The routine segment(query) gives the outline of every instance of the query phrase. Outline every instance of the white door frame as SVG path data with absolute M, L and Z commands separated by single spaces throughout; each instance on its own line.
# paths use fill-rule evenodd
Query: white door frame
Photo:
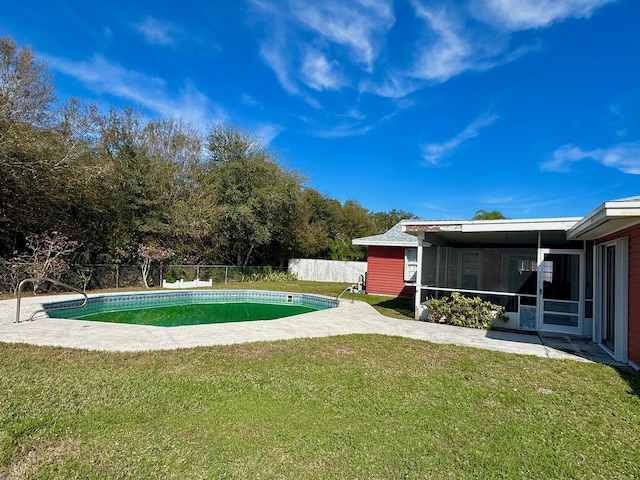
M 583 334 L 585 291 L 584 293 L 585 267 L 584 251 L 576 249 L 568 249 L 538 248 L 538 293 L 537 300 L 538 308 L 537 329 L 542 332 L 563 333 L 581 335 Z M 545 254 L 556 254 L 579 255 L 579 281 L 578 318 L 578 325 L 574 327 L 559 325 L 544 324 L 544 303 L 543 284 L 544 280 L 543 263 Z
M 593 341 L 598 344 L 617 361 L 625 363 L 628 361 L 628 236 L 617 240 L 595 245 L 595 269 L 596 273 L 594 313 L 594 324 Z M 610 350 L 604 343 L 605 302 L 605 276 L 607 272 L 603 269 L 604 251 L 610 246 L 615 246 L 615 304 L 614 327 L 614 351 Z

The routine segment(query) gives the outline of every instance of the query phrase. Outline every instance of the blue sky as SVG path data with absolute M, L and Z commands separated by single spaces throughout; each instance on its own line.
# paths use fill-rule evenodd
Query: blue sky
M 143 1 L 94 2 L 57 0 L 36 2 L 7 2 L 0 20 L 0 33 L 30 47 L 51 67 L 59 99 L 74 96 L 99 103 L 101 108 L 130 105 L 142 110 L 148 119 L 171 116 L 189 121 L 204 131 L 214 122 L 229 122 L 253 132 L 279 154 L 287 168 L 298 170 L 309 179 L 307 185 L 341 201 L 353 198 L 372 211 L 403 209 L 428 219 L 467 219 L 479 209 L 499 210 L 512 219 L 585 215 L 604 201 L 640 194 L 640 2 L 636 0 L 331 0 Z

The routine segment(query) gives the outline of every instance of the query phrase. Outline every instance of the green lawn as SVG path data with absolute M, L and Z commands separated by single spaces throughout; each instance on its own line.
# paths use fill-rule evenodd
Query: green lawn
M 640 376 L 601 365 L 522 356 L 378 335 L 344 336 L 141 353 L 107 353 L 0 343 L 0 478 L 292 478 L 355 479 L 440 478 L 640 478 Z
M 640 473 L 640 377 L 600 365 L 526 357 L 390 337 L 362 335 L 147 353 L 97 353 L 58 348 L 0 344 L 0 425 L 1 478 L 561 478 L 636 478 Z

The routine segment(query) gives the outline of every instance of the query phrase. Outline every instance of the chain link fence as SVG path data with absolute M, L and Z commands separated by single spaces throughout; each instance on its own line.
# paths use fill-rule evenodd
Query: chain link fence
M 295 279 L 295 275 L 288 274 L 286 267 L 255 266 L 241 267 L 222 265 L 178 265 L 152 264 L 147 280 L 150 287 L 162 286 L 164 280 L 171 283 L 180 280 L 190 281 L 198 279 L 207 281 L 211 279 L 214 284 L 227 284 L 237 282 L 269 280 L 288 280 Z M 56 279 L 81 290 L 115 289 L 128 288 L 144 288 L 141 265 L 100 264 L 86 264 L 84 265 L 71 265 L 68 271 Z M 0 261 L 0 292 L 15 292 L 20 281 L 30 276 L 30 264 Z M 45 284 L 42 289 L 55 290 L 55 286 Z

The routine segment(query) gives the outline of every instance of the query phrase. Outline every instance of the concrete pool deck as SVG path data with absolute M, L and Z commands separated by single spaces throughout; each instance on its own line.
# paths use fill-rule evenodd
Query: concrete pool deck
M 69 294 L 23 298 L 21 304 L 21 323 L 15 323 L 16 300 L 0 300 L 0 342 L 32 344 L 109 351 L 131 351 L 162 350 L 206 346 L 354 334 L 377 334 L 410 338 L 444 344 L 451 344 L 541 357 L 595 362 L 617 365 L 600 347 L 585 339 L 567 336 L 530 334 L 498 331 L 490 331 L 385 317 L 364 302 L 341 299 L 339 307 L 275 320 L 174 327 L 159 327 L 108 323 L 50 318 L 40 315 L 32 321 L 27 321 L 32 312 L 40 308 L 42 303 L 78 298 Z

